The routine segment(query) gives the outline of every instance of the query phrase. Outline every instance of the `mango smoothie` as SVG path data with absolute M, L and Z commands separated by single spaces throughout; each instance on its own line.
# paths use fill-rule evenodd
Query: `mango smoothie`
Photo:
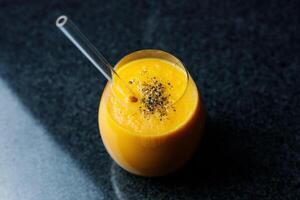
M 201 98 L 195 83 L 181 62 L 175 57 L 168 53 L 158 50 L 141 50 L 128 55 L 121 60 L 116 66 L 115 69 L 122 81 L 114 79 L 113 83 L 107 83 L 101 98 L 99 109 L 99 123 L 100 133 L 104 144 L 109 154 L 119 166 L 132 173 L 144 176 L 161 176 L 172 172 L 183 166 L 191 157 L 195 151 L 203 134 L 205 118 Z M 120 86 L 125 82 L 134 96 L 124 96 L 120 90 Z

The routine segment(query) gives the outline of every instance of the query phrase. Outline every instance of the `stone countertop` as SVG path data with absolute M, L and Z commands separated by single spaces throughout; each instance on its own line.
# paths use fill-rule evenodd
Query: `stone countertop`
M 300 195 L 300 153 L 299 149 L 300 139 L 300 59 L 299 2 L 274 0 L 270 3 L 262 1 L 127 1 L 123 0 L 115 1 L 35 1 L 5 0 L 0 2 L 0 193 L 0 199 L 10 200 L 91 199 L 270 199 L 297 199 Z M 105 80 L 80 53 L 57 29 L 54 24 L 56 17 L 66 13 L 82 30 L 93 43 L 114 63 L 130 52 L 141 49 L 152 48 L 161 49 L 172 53 L 184 62 L 200 89 L 208 116 L 206 127 L 206 135 L 195 156 L 184 169 L 170 176 L 159 178 L 143 178 L 132 175 L 119 168 L 110 158 L 106 152 L 99 136 L 97 121 L 97 113 L 99 101 Z

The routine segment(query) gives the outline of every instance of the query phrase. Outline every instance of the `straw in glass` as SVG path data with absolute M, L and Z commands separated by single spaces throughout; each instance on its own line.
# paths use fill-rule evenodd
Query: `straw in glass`
M 129 100 L 134 102 L 138 100 L 136 98 L 133 94 L 129 87 L 122 81 L 120 77 L 115 71 L 113 68 L 104 57 L 91 43 L 81 32 L 76 26 L 67 16 L 63 15 L 59 17 L 58 17 L 56 21 L 56 25 L 73 44 L 85 55 L 88 59 L 105 77 L 108 81 L 113 81 L 113 77 L 119 79 L 119 80 L 121 87 L 122 93 L 129 96 Z M 127 94 L 130 93 L 132 94 Z

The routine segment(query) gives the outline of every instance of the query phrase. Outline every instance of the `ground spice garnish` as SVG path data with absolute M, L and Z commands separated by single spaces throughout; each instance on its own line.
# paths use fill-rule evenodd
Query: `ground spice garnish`
M 129 101 L 132 102 L 137 102 L 138 100 L 138 98 L 134 96 L 129 96 Z
M 129 80 L 128 82 L 129 84 L 133 84 L 134 82 L 134 80 Z
M 170 99 L 169 101 L 170 94 L 167 93 L 166 86 L 171 86 L 171 83 L 164 84 L 155 77 L 151 77 L 148 82 L 143 82 L 141 85 L 141 92 L 142 96 L 141 101 L 142 106 L 140 107 L 139 108 L 142 113 L 143 111 L 144 116 L 149 116 L 149 115 L 157 113 L 160 117 L 160 121 L 162 121 L 162 119 L 167 117 L 167 110 L 169 106 L 170 108 Z

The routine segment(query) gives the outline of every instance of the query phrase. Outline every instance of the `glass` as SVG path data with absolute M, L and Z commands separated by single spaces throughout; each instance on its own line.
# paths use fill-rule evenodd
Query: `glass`
M 147 119 L 129 120 L 129 127 L 126 120 L 119 120 L 120 116 L 124 114 L 124 119 L 136 119 L 128 115 L 134 115 L 139 106 L 139 103 L 129 103 L 118 99 L 118 91 L 113 89 L 116 82 L 108 82 L 105 88 L 100 102 L 98 119 L 101 137 L 106 148 L 110 155 L 119 166 L 132 173 L 143 176 L 161 176 L 172 172 L 180 168 L 191 158 L 197 147 L 203 134 L 205 119 L 203 106 L 201 98 L 195 83 L 186 69 L 183 63 L 176 57 L 166 52 L 159 50 L 149 49 L 134 52 L 124 57 L 116 64 L 115 69 L 117 72 L 123 67 L 130 63 L 144 59 L 158 59 L 170 63 L 176 68 L 180 68 L 184 74 L 184 78 L 179 87 L 174 88 L 176 94 L 170 104 L 174 112 L 170 111 L 169 119 L 161 122 L 152 121 Z M 143 129 L 148 124 L 153 129 Z M 133 128 L 136 122 L 141 128 Z M 161 69 L 163 74 L 165 69 Z M 120 115 L 115 113 L 120 111 Z M 122 80 L 124 78 L 119 74 Z M 125 114 L 121 113 L 126 110 Z M 172 81 L 175 83 L 176 79 Z

